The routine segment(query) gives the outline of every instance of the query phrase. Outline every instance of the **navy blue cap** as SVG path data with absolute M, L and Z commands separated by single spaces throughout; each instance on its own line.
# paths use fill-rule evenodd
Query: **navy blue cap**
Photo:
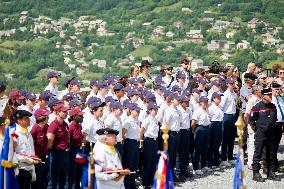
M 198 103 L 199 101 L 199 103 L 204 102 L 208 102 L 208 98 L 205 96 L 201 96 L 199 99 Z
M 54 97 L 51 97 L 48 102 L 48 107 L 52 107 L 56 105 L 57 103 L 61 103 L 63 102 L 58 99 Z
M 154 85 L 154 89 L 159 89 L 163 91 L 165 91 L 166 87 L 165 87 L 159 83 L 157 83 Z
M 245 73 L 244 76 L 244 78 L 249 79 L 257 79 L 257 76 L 255 74 L 251 73 Z
M 227 84 L 234 84 L 235 82 L 235 80 L 234 79 L 230 77 L 231 78 L 227 78 L 226 81 Z
M 128 102 L 127 107 L 129 110 L 134 110 L 138 112 L 140 112 L 141 109 L 137 104 L 133 103 L 129 103 Z
M 154 102 L 150 102 L 147 107 L 147 110 L 155 109 L 155 110 L 159 109 L 159 106 Z
M 96 101 L 96 97 L 92 96 L 87 100 L 87 103 L 86 103 L 88 106 L 94 102 Z
M 176 78 L 186 78 L 186 76 L 184 72 L 182 71 L 178 71 L 176 74 Z
M 139 83 L 138 79 L 136 78 L 129 78 L 129 83 L 134 85 Z
M 155 80 L 155 84 L 157 84 L 164 85 L 165 83 L 162 79 L 162 77 L 156 77 Z
M 76 99 L 72 99 L 69 103 L 69 106 L 72 107 L 76 106 L 80 106 L 84 103 L 79 100 L 75 98 Z
M 210 83 L 215 86 L 220 86 L 221 84 L 220 79 L 215 79 L 217 80 L 214 80 Z
M 122 84 L 118 83 L 113 87 L 113 90 L 123 90 L 124 88 L 124 86 Z
M 171 89 L 172 92 L 181 92 L 182 90 L 178 85 L 174 85 Z
M 114 77 L 110 76 L 107 81 L 108 85 L 114 85 L 118 82 L 119 78 L 118 77 Z
M 188 96 L 192 93 L 190 91 L 186 89 L 187 90 L 183 90 L 181 94 L 185 96 Z
M 47 76 L 48 80 L 50 78 L 56 77 L 58 77 L 62 74 L 52 71 L 49 71 L 51 72 L 48 72 Z
M 181 96 L 177 93 L 172 93 L 171 96 L 171 98 L 178 100 L 181 100 Z
M 72 100 L 74 98 L 74 94 L 72 92 L 68 92 L 70 93 L 65 94 L 62 98 L 63 101 L 68 100 Z
M 123 107 L 126 108 L 127 108 L 128 104 L 131 103 L 129 99 L 125 99 L 123 102 Z
M 35 94 L 33 93 L 27 93 L 25 97 L 27 98 L 25 99 L 31 100 L 35 100 L 37 98 Z
M 164 92 L 164 96 L 167 97 L 171 97 L 172 92 L 169 90 L 165 90 Z
M 201 93 L 199 89 L 195 88 L 193 88 L 192 91 L 192 93 L 195 93 L 200 94 Z
M 68 77 L 70 78 L 66 78 L 64 81 L 64 86 L 67 88 L 71 81 L 72 80 L 76 78 L 74 77 Z
M 49 101 L 49 100 L 52 96 L 52 95 L 48 89 L 47 91 L 43 91 L 39 96 L 39 100 L 42 100 Z
M 24 110 L 15 110 L 13 113 L 13 118 L 15 119 L 19 119 L 25 117 L 31 117 L 32 115 L 33 114 L 28 111 Z
M 155 102 L 156 101 L 156 97 L 153 93 L 149 92 L 145 95 L 145 99 L 146 99 L 151 102 Z
M 94 97 L 94 101 L 89 105 L 89 108 L 92 110 L 101 106 L 104 106 L 105 104 L 105 102 L 102 102 L 101 99 Z
M 112 96 L 109 96 L 105 97 L 105 102 L 107 103 L 112 101 L 116 101 L 115 100 Z
M 106 82 L 100 82 L 99 81 L 98 86 L 100 89 L 107 88 L 108 88 L 108 86 Z
M 123 107 L 121 103 L 117 101 L 111 101 L 109 106 L 111 107 L 109 108 L 116 109 L 122 109 Z
M 131 97 L 135 95 L 139 95 L 140 93 L 136 90 L 129 90 L 127 94 L 128 97 Z
M 84 84 L 80 83 L 82 82 L 77 79 L 75 78 L 70 81 L 70 85 L 76 85 L 79 86 Z
M 212 99 L 223 96 L 223 94 L 215 92 L 212 94 L 211 100 Z
M 137 79 L 138 83 L 141 83 L 146 82 L 146 79 L 143 77 L 138 77 Z
M 90 81 L 90 85 L 91 89 L 94 85 L 97 86 L 98 86 L 99 81 L 94 79 Z
M 101 128 L 103 129 L 98 129 L 96 132 L 97 135 L 104 135 L 111 134 L 118 135 L 119 133 L 119 131 L 109 128 Z
M 190 100 L 188 96 L 186 95 L 181 95 L 180 97 L 180 101 L 184 101 L 182 102 L 186 101 L 189 101 Z
M 203 78 L 201 78 L 197 80 L 198 83 L 205 84 L 208 82 L 207 79 Z
M 261 89 L 263 90 L 261 91 L 263 95 L 267 95 L 272 94 L 272 89 L 270 88 L 263 88 L 265 89 Z

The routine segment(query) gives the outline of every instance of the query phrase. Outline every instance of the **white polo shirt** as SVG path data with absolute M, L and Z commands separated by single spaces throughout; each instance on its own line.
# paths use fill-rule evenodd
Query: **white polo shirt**
M 223 94 L 222 98 L 221 96 L 221 101 L 220 105 L 222 109 L 225 114 L 234 114 L 236 113 L 237 99 L 237 94 L 235 92 L 231 92 L 227 89 Z
M 126 135 L 125 137 L 129 139 L 139 140 L 140 136 L 140 123 L 138 119 L 136 118 L 131 117 L 133 116 L 128 116 L 124 123 L 123 128 L 124 128 L 128 131 L 126 131 Z
M 104 120 L 104 124 L 105 126 L 103 127 L 107 127 L 118 131 L 120 133 L 117 136 L 117 142 L 121 142 L 122 140 L 122 123 L 120 117 L 116 117 L 113 113 L 110 113 L 108 117 Z
M 196 120 L 198 125 L 206 126 L 210 125 L 211 121 L 210 123 L 209 113 L 208 111 L 203 109 L 204 108 L 199 107 L 198 109 L 194 111 L 192 118 L 194 120 Z
M 145 129 L 144 136 L 145 137 L 156 139 L 158 137 L 159 127 L 158 122 L 156 118 L 150 115 L 148 115 L 143 121 L 141 125 L 141 127 L 143 127 Z
M 210 120 L 211 121 L 223 121 L 224 114 L 219 104 L 219 106 L 218 106 L 214 104 L 216 103 L 212 103 L 208 109 Z

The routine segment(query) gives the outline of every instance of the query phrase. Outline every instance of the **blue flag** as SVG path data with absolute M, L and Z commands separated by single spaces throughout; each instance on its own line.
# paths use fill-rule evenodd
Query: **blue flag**
M 170 165 L 168 159 L 168 155 L 166 151 L 163 151 L 161 154 L 157 167 L 153 183 L 153 188 L 156 189 L 173 189 L 174 187 L 174 180 Z
M 244 186 L 244 173 L 243 166 L 241 158 L 241 156 L 240 151 L 237 156 L 236 162 L 235 165 L 235 171 L 234 178 L 233 189 L 240 189 L 240 187 Z
M 81 189 L 82 189 L 86 188 L 90 186 L 89 180 L 90 178 L 89 167 L 90 165 L 89 160 L 89 156 L 88 156 L 84 154 L 79 154 L 84 157 L 85 157 L 87 161 L 86 162 L 84 165 L 82 174 L 81 183 Z M 95 174 L 94 176 L 94 184 L 93 182 L 94 189 L 97 189 L 96 180 Z
M 10 132 L 15 128 L 15 124 L 10 127 L 5 128 L 4 135 L 4 139 L 0 160 L 1 158 L 0 175 L 0 189 L 18 189 L 18 185 L 13 165 L 13 157 L 12 157 L 14 153 L 13 150 L 13 139 Z

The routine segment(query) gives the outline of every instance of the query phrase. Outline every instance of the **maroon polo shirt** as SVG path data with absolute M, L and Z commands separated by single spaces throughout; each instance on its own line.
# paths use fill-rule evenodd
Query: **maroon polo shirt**
M 71 122 L 69 126 L 70 136 L 70 146 L 77 147 L 81 147 L 83 139 L 82 128 L 81 124 L 77 125 L 73 122 Z
M 30 132 L 32 136 L 34 141 L 34 145 L 35 155 L 37 155 L 40 159 L 45 158 L 48 154 L 48 143 L 47 134 L 48 126 L 47 124 L 42 127 L 40 127 L 36 122 L 32 128 L 32 130 Z
M 50 126 L 48 127 L 48 131 L 46 132 L 54 134 L 55 136 L 52 147 L 52 149 L 59 150 L 66 150 L 69 146 L 69 132 L 67 123 L 64 120 L 61 124 L 56 118 L 55 120 L 51 122 Z

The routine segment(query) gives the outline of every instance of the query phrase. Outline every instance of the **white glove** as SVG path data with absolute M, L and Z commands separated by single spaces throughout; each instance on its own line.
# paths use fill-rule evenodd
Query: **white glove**
M 32 181 L 33 183 L 36 179 L 36 174 L 34 170 L 32 172 Z
M 19 169 L 18 168 L 14 168 L 15 176 L 18 176 L 19 172 Z

